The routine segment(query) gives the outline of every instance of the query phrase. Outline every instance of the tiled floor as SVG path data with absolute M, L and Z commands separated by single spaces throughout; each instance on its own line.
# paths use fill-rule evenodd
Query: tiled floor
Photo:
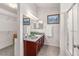
M 38 56 L 58 56 L 59 54 L 59 48 L 58 47 L 50 46 L 45 45 L 45 47 L 44 45 L 38 54 Z M 0 50 L 0 56 L 13 56 L 14 54 L 14 49 L 13 45 L 10 46 Z
M 13 56 L 14 54 L 14 49 L 13 45 L 10 46 L 0 50 L 0 56 Z
M 45 47 L 44 45 L 38 54 L 38 56 L 58 56 L 59 54 L 59 48 L 58 47 L 50 46 L 45 45 Z

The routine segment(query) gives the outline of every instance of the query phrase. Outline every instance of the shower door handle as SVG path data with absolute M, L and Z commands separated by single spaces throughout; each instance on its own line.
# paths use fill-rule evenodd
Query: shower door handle
M 74 48 L 78 48 L 79 50 L 79 45 L 74 45 Z

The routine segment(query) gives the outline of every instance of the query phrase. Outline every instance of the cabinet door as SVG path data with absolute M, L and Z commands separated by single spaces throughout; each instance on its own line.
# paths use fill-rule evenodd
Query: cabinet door
M 27 56 L 27 50 L 26 52 L 27 49 L 26 44 L 27 46 L 25 39 L 24 42 L 24 56 Z
M 40 42 L 40 38 L 37 42 L 37 46 L 38 46 L 37 50 L 39 51 L 41 46 Z
M 24 42 L 24 56 L 36 56 L 37 52 L 36 47 L 36 43 L 35 42 L 25 41 Z
M 41 41 L 41 48 L 44 44 L 44 36 L 42 36 Z

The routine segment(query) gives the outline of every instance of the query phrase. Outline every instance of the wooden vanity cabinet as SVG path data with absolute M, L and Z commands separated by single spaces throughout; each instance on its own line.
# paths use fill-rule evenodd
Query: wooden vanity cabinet
M 35 42 L 24 40 L 24 56 L 36 56 L 44 44 L 44 36 L 41 37 Z

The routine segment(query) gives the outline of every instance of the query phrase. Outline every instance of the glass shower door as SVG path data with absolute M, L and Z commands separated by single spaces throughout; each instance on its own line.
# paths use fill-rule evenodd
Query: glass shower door
M 68 35 L 68 42 L 67 40 L 68 46 L 67 47 L 70 54 L 71 55 L 73 55 L 73 36 L 74 38 L 73 33 L 73 22 L 72 11 L 74 10 L 71 9 L 68 13 L 67 25 Z
M 67 40 L 68 46 L 67 47 L 70 54 L 76 56 L 78 56 L 79 55 L 78 51 L 79 53 L 79 42 L 78 35 L 79 35 L 78 31 L 79 33 L 78 28 L 78 16 L 77 18 L 78 14 L 78 7 L 79 9 L 78 4 L 75 4 L 72 8 L 68 13 L 67 25 L 68 37 L 68 42 Z

